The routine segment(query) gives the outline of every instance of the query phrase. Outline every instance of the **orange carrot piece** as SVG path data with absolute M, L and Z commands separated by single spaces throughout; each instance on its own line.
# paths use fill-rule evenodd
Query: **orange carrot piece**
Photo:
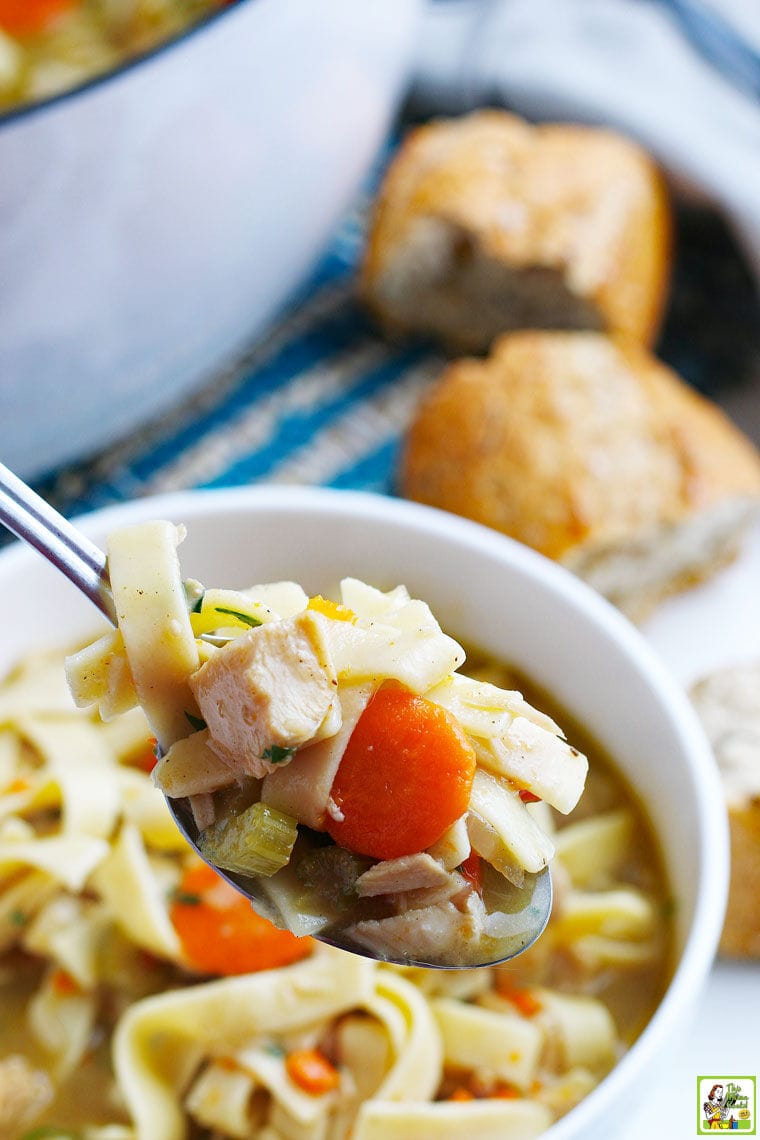
M 71 996 L 80 992 L 80 987 L 75 979 L 65 970 L 61 968 L 57 968 L 53 973 L 51 977 L 51 982 L 52 988 L 56 995 L 60 997 Z
M 3 791 L 8 794 L 16 794 L 25 792 L 29 790 L 31 786 L 29 781 L 26 778 L 18 777 L 12 780 Z
M 530 989 L 513 988 L 507 984 L 497 984 L 496 988 L 499 995 L 512 1003 L 524 1017 L 531 1017 L 540 1012 L 543 1007 L 541 1002 Z
M 521 789 L 519 792 L 520 799 L 525 803 L 534 803 L 540 801 L 540 797 L 534 793 L 527 789 Z
M 459 1086 L 454 1089 L 447 1099 L 454 1102 L 466 1102 L 474 1100 L 475 1096 L 470 1090 L 463 1086 Z
M 310 1095 L 322 1095 L 337 1088 L 340 1081 L 340 1073 L 324 1054 L 316 1049 L 294 1050 L 288 1054 L 285 1061 L 286 1072 L 293 1082 Z
M 389 859 L 422 851 L 437 841 L 467 809 L 476 764 L 474 750 L 457 720 L 446 710 L 400 686 L 388 685 L 379 689 L 362 714 L 348 742 L 330 794 L 341 816 L 328 819 L 327 830 L 337 844 L 354 852 L 380 859 Z
M 215 1058 L 215 1062 L 219 1067 L 228 1072 L 235 1072 L 239 1070 L 240 1066 L 237 1060 L 233 1057 L 223 1055 Z
M 531 1017 L 540 1012 L 543 1007 L 539 999 L 534 996 L 529 990 L 515 990 L 510 996 L 510 1000 L 524 1016 Z
M 255 912 L 245 898 L 211 868 L 201 863 L 186 871 L 170 905 L 170 917 L 179 937 L 189 964 L 200 972 L 217 975 L 235 975 L 284 966 L 299 960 L 311 953 L 313 942 L 308 938 L 298 938 L 289 932 L 280 930 Z
M 156 752 L 156 747 L 157 741 L 155 737 L 150 737 L 146 742 L 145 747 L 131 760 L 131 764 L 141 770 L 149 774 L 153 771 L 158 759 Z
M 478 893 L 482 893 L 483 875 L 483 871 L 481 858 L 475 851 L 471 851 L 469 856 L 460 866 L 459 870 L 462 875 L 473 887 Z
M 22 37 L 40 34 L 62 14 L 79 5 L 80 0 L 0 0 L 0 27 L 10 34 Z
M 326 598 L 321 595 L 314 595 L 309 600 L 307 607 L 308 609 L 322 614 L 335 620 L 347 621 L 353 623 L 356 619 L 356 615 L 350 608 Z
M 518 1099 L 522 1095 L 518 1089 L 507 1083 L 498 1083 L 495 1087 L 489 1094 L 489 1098 L 502 1099 Z

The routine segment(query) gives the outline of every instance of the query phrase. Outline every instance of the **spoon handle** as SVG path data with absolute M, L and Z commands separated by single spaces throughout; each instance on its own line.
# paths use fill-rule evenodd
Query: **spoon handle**
M 117 625 L 116 613 L 108 579 L 105 554 L 9 469 L 0 462 L 0 521 L 15 535 L 33 547 L 67 577 L 95 605 L 111 624 Z

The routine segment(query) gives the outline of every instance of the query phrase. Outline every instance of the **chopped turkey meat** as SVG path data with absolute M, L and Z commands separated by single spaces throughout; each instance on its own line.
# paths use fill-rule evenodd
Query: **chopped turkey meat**
M 323 638 L 320 616 L 305 610 L 291 618 L 257 627 L 236 638 L 213 655 L 190 679 L 190 685 L 209 730 L 209 747 L 238 774 L 260 778 L 289 760 L 288 751 L 316 738 L 329 714 L 339 710 L 336 693 L 337 681 Z M 333 731 L 341 725 L 337 716 Z
M 416 853 L 382 861 L 375 864 L 357 879 L 356 887 L 360 897 L 393 894 L 420 889 L 440 887 L 447 884 L 450 874 L 442 865 L 426 853 Z

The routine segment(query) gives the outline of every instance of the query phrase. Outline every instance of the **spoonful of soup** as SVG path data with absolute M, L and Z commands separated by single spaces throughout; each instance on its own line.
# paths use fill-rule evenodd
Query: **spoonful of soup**
M 295 582 L 275 582 L 234 589 L 205 586 L 183 576 L 177 552 L 183 529 L 163 520 L 121 529 L 109 537 L 107 557 L 4 468 L 0 470 L 0 520 L 45 555 L 94 601 L 115 628 L 67 659 L 67 675 L 75 701 L 110 718 L 140 703 L 154 730 L 159 758 L 153 775 L 188 842 L 274 924 L 372 958 L 413 965 L 454 968 L 499 963 L 523 951 L 541 934 L 551 909 L 549 805 L 567 813 L 582 793 L 587 764 L 549 717 L 529 705 L 520 694 L 465 676 L 463 648 L 443 631 L 427 605 L 399 585 L 388 591 L 346 577 L 332 598 L 308 594 Z

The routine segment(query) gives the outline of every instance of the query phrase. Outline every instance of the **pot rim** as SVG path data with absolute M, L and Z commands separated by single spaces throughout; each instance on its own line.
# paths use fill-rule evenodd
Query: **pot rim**
M 98 73 L 68 88 L 42 99 L 13 105 L 5 110 L 0 110 L 0 132 L 5 127 L 23 120 L 43 114 L 48 110 L 108 84 L 126 73 L 139 69 L 145 63 L 181 45 L 210 25 L 226 17 L 236 8 L 254 0 L 228 0 L 223 6 L 202 17 L 178 33 L 135 55 L 129 56 L 112 69 Z

